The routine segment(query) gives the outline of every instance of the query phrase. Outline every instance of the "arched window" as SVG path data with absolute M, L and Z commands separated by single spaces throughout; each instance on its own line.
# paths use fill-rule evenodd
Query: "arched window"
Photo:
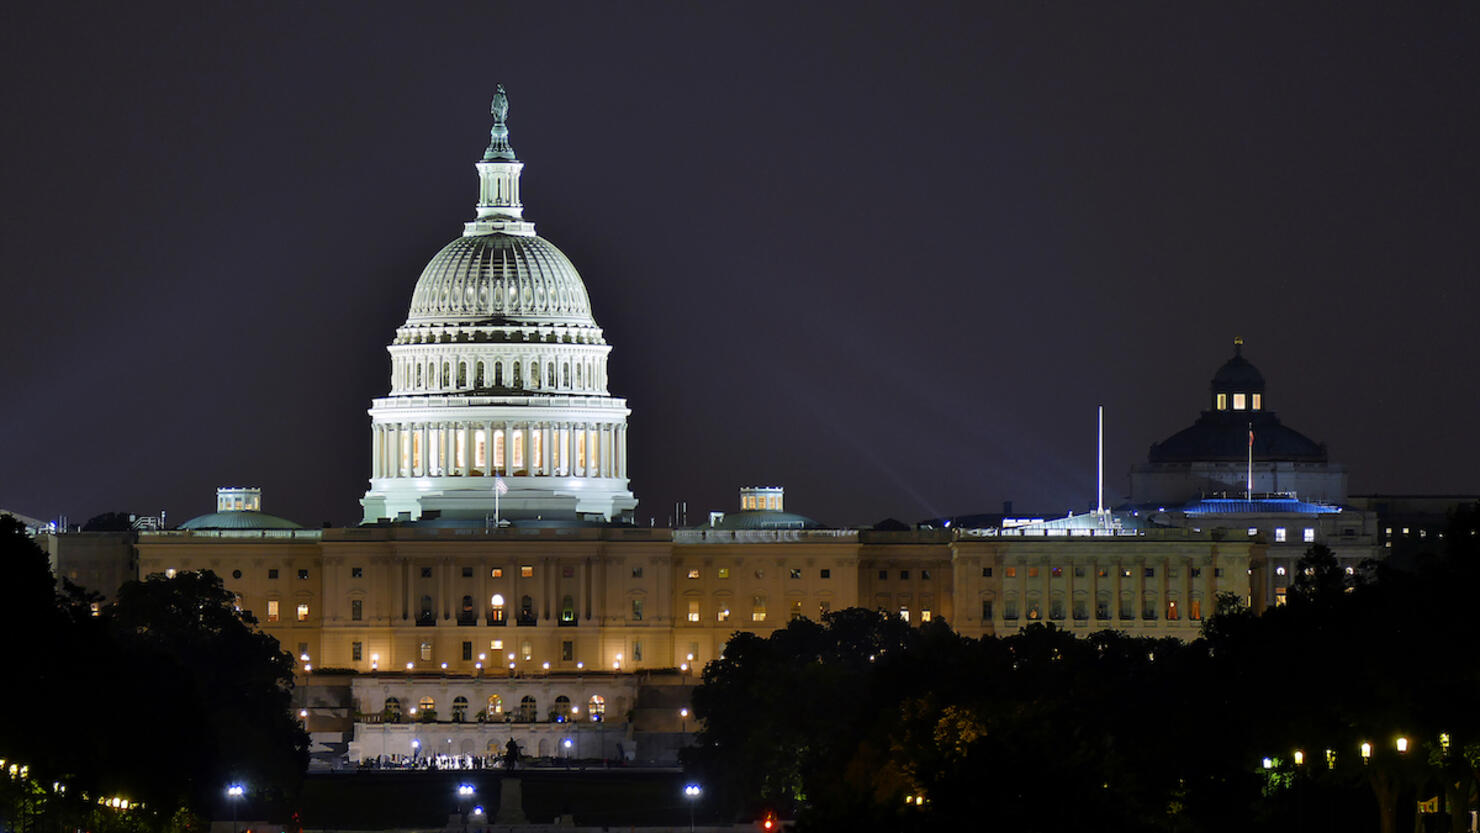
M 583 387 L 583 382 L 582 365 L 578 363 L 575 367 L 575 386 L 579 389 Z
M 416 371 L 415 384 L 416 388 L 421 388 L 423 383 L 423 367 L 419 362 L 416 366 Z
M 491 719 L 496 715 L 502 715 L 503 711 L 501 695 L 493 694 L 488 697 L 487 715 Z
M 507 469 L 517 473 L 525 468 L 524 451 L 524 430 L 516 429 L 511 432 L 511 446 L 509 457 L 509 465 Z M 538 447 L 539 432 L 535 432 L 536 448 Z
M 599 722 L 604 719 L 605 707 L 605 699 L 600 695 L 592 695 L 588 702 L 588 711 L 589 719 L 594 722 Z
M 425 696 L 418 701 L 418 717 L 424 722 L 430 722 L 436 720 L 436 703 L 433 697 Z
M 1166 619 L 1171 621 L 1180 620 L 1180 613 L 1178 603 L 1175 599 L 1169 599 L 1167 603 Z
M 505 623 L 505 602 L 504 597 L 500 594 L 494 594 L 491 598 L 491 607 L 489 619 L 490 624 L 497 625 L 501 625 Z
M 522 722 L 537 722 L 537 703 L 535 698 L 529 694 L 521 698 L 518 719 Z
M 561 374 L 561 387 L 566 388 L 570 387 L 570 366 L 569 362 L 562 363 Z
M 521 596 L 519 612 L 519 625 L 530 625 L 535 624 L 536 617 L 532 597 L 528 595 Z
M 1202 619 L 1201 608 L 1201 600 L 1200 596 L 1194 595 L 1190 601 L 1189 610 L 1189 619 L 1197 621 Z
M 383 707 L 383 719 L 387 722 L 396 723 L 400 722 L 402 715 L 401 705 L 397 697 L 389 697 L 385 699 Z
M 481 389 L 484 385 L 485 363 L 480 361 L 476 363 L 476 367 L 474 381 L 474 386 Z
M 468 701 L 466 697 L 459 695 L 452 700 L 452 718 L 453 722 L 460 723 L 465 722 L 468 705 Z
M 571 704 L 569 697 L 564 695 L 560 695 L 555 698 L 554 705 L 554 710 L 557 722 L 565 722 L 572 717 Z
M 503 367 L 502 362 L 494 362 L 493 383 L 495 387 L 503 387 Z
M 563 596 L 560 621 L 564 624 L 574 624 L 576 620 L 573 596 L 568 594 Z
M 466 595 L 462 597 L 462 602 L 459 615 L 459 625 L 472 625 L 476 623 L 476 615 L 474 601 L 472 595 Z
M 439 385 L 441 388 L 445 388 L 449 386 L 452 378 L 450 364 L 444 361 L 442 364 L 441 375 L 439 381 Z
M 522 381 L 521 364 L 517 361 L 512 364 L 512 387 L 517 388 L 523 387 Z
M 460 388 L 465 388 L 467 381 L 467 363 L 463 361 L 459 363 L 458 369 L 457 386 Z
M 1065 620 L 1065 603 L 1063 597 L 1055 595 L 1050 601 L 1050 607 L 1049 616 L 1051 620 L 1060 621 Z
M 545 378 L 546 384 L 552 387 L 556 386 L 556 364 L 552 361 L 547 364 L 547 372 Z

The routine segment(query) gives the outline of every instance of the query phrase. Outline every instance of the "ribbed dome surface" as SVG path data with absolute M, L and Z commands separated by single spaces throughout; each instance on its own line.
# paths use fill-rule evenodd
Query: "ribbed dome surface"
M 462 237 L 445 246 L 427 265 L 416 285 L 407 324 L 418 325 L 504 321 L 517 324 L 595 326 L 584 284 L 571 262 L 554 246 L 539 236 L 492 234 Z

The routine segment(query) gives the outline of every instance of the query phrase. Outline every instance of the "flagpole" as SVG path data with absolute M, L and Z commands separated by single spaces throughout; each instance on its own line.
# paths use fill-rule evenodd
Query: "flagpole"
M 1248 462 L 1246 486 L 1246 499 L 1252 501 L 1252 486 L 1253 482 L 1252 475 L 1252 462 L 1254 439 L 1254 434 L 1251 421 L 1249 424 L 1248 443 Z

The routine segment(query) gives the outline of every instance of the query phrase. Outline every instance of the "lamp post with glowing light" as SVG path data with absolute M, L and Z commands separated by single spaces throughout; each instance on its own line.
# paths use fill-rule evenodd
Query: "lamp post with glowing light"
M 240 784 L 232 784 L 227 787 L 227 796 L 232 807 L 233 823 L 233 833 L 238 833 L 238 811 L 237 806 L 244 795 L 244 787 Z
M 457 787 L 457 794 L 459 798 L 459 810 L 462 817 L 463 827 L 464 833 L 468 830 L 469 823 L 468 818 L 468 802 L 475 793 L 475 789 L 471 784 L 463 783 Z
M 684 786 L 684 795 L 689 802 L 690 810 L 690 832 L 693 833 L 695 828 L 695 806 L 698 799 L 702 792 L 701 786 L 697 784 L 691 783 Z
M 686 707 L 680 709 L 679 713 L 681 720 L 681 731 L 686 734 L 686 722 L 689 715 L 689 709 Z

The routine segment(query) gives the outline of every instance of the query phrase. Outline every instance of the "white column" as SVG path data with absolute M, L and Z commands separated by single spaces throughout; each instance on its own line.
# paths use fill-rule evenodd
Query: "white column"
M 417 442 L 420 452 L 420 466 L 418 471 L 413 473 L 417 476 L 424 476 L 428 473 L 429 455 L 429 435 L 428 426 L 425 422 L 416 426 L 417 436 Z

